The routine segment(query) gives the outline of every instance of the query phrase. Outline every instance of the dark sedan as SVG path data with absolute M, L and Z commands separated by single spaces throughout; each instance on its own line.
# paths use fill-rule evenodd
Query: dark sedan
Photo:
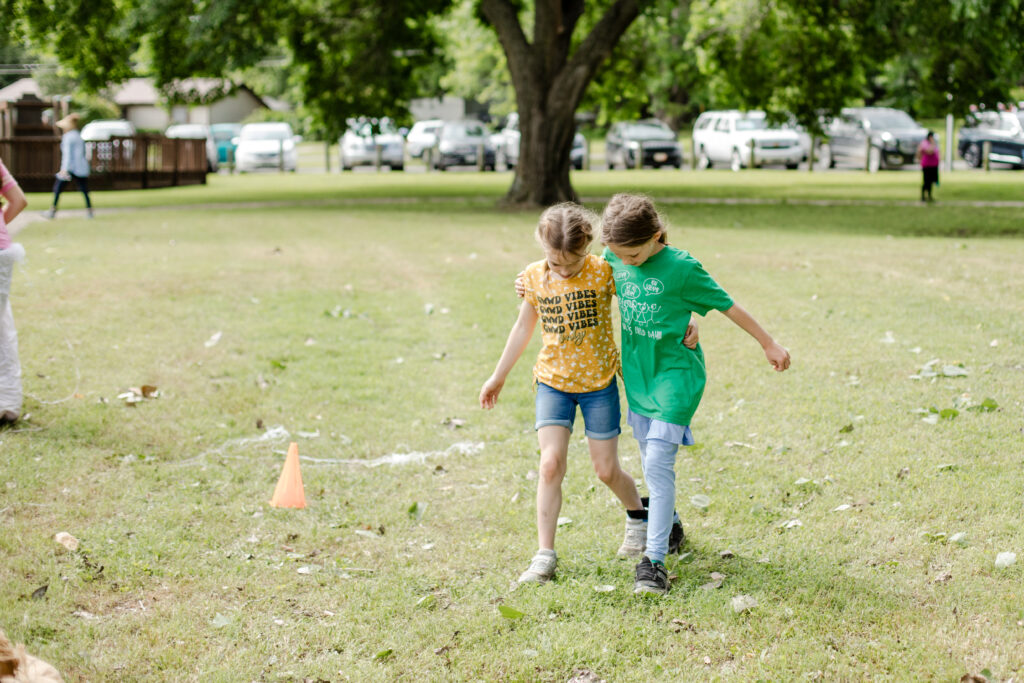
M 1019 169 L 1024 168 L 1024 111 L 1011 112 L 1005 111 L 980 111 L 970 113 L 960 131 L 958 142 L 958 150 L 962 158 L 971 166 L 977 168 L 983 165 L 985 152 L 987 146 L 989 162 L 1009 164 Z
M 636 168 L 639 157 L 642 151 L 642 165 L 658 168 L 665 166 L 680 168 L 682 163 L 682 152 L 676 134 L 663 122 L 652 118 L 634 122 L 621 122 L 613 124 L 606 137 L 606 158 L 609 168 Z

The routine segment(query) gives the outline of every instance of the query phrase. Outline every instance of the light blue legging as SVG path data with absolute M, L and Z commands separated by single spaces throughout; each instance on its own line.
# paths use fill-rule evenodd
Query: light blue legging
M 643 471 L 650 497 L 646 548 L 645 555 L 652 561 L 664 563 L 668 548 L 668 543 L 675 507 L 675 475 L 674 466 L 679 445 L 659 439 L 642 440 L 638 438 Z

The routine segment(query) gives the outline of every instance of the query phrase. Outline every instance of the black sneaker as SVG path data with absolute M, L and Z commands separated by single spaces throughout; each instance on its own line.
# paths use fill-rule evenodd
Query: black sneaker
M 680 519 L 678 513 L 674 511 L 673 516 L 673 522 L 670 533 L 668 544 L 668 554 L 676 554 L 680 552 L 681 547 L 685 541 L 685 533 Z M 649 510 L 649 497 L 642 497 L 641 500 L 645 510 Z
M 682 545 L 685 541 L 685 533 L 681 522 L 676 515 L 673 521 L 668 542 L 668 554 L 675 554 L 679 553 Z
M 659 563 L 652 563 L 648 557 L 644 556 L 640 563 L 636 567 L 635 574 L 636 575 L 634 593 L 639 594 L 647 593 L 658 594 L 665 594 L 669 588 L 667 571 L 664 565 Z

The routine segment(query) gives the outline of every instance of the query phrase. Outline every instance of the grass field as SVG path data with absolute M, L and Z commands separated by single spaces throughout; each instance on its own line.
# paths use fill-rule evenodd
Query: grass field
M 673 242 L 689 251 L 794 354 L 791 372 L 772 373 L 754 342 L 716 313 L 701 321 L 711 380 L 693 426 L 697 441 L 677 462 L 677 503 L 690 539 L 683 556 L 669 558 L 672 591 L 653 601 L 632 595 L 632 562 L 615 559 L 624 519 L 615 499 L 591 473 L 584 445 L 574 438 L 558 539 L 559 576 L 545 587 L 512 587 L 535 547 L 533 498 L 537 461 L 529 371 L 537 340 L 511 376 L 495 412 L 481 412 L 475 401 L 517 313 L 511 278 L 540 253 L 531 236 L 537 214 L 494 208 L 509 176 L 474 174 L 217 177 L 207 188 L 97 195 L 98 218 L 34 222 L 18 236 L 30 255 L 17 272 L 11 298 L 19 331 L 27 416 L 0 439 L 0 628 L 75 681 L 566 680 L 588 671 L 606 680 L 951 680 L 987 669 L 998 681 L 1018 677 L 1024 662 L 1022 562 L 998 569 L 998 553 L 1024 553 L 1021 510 L 1024 283 L 1021 208 L 969 205 L 989 199 L 1020 199 L 1018 174 L 951 174 L 942 184 L 943 205 L 913 206 L 917 174 L 811 174 L 706 172 L 579 174 L 576 189 L 598 202 L 614 190 L 642 186 L 663 202 Z M 279 511 L 268 506 L 289 440 L 299 442 L 308 509 Z M 853 204 L 687 203 L 702 198 L 859 200 Z M 640 480 L 638 456 L 627 430 L 619 445 L 624 465 Z M 145 383 L 160 394 L 129 405 L 120 395 Z M 53 541 L 59 531 L 81 541 L 74 553 Z M 731 601 L 752 595 L 758 606 L 737 614 Z M 711 499 L 706 509 L 690 504 L 698 493 Z

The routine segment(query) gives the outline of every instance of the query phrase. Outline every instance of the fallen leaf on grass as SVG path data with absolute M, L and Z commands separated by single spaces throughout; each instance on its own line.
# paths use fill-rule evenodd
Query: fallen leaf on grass
M 559 527 L 571 524 L 573 523 L 573 519 L 566 517 L 559 517 L 556 524 Z
M 960 678 L 960 683 L 989 683 L 989 678 L 982 674 L 966 673 Z
M 965 547 L 968 545 L 967 536 L 966 532 L 958 532 L 949 537 L 949 541 L 958 545 L 961 547 Z
M 944 583 L 950 581 L 952 578 L 952 574 L 948 572 L 944 572 L 936 576 L 932 579 L 932 583 Z
M 709 506 L 711 501 L 709 497 L 703 494 L 696 494 L 691 497 L 690 501 L 691 505 L 698 508 L 702 510 L 706 510 Z
M 848 504 L 842 504 L 831 510 L 833 511 L 831 512 L 837 512 L 844 511 L 850 509 L 851 509 L 852 506 Z
M 78 539 L 66 532 L 60 532 L 55 535 L 54 540 L 72 552 L 78 549 L 79 545 Z
M 731 603 L 734 612 L 741 613 L 748 611 L 758 606 L 758 601 L 753 596 L 747 595 L 740 595 L 732 598 Z
M 731 559 L 735 557 L 734 553 L 730 550 L 722 550 L 719 554 L 722 559 Z
M 711 581 L 701 586 L 701 589 L 708 590 L 713 590 L 721 587 L 725 579 L 725 575 L 717 572 L 712 572 L 710 575 Z
M 30 597 L 35 600 L 39 600 L 44 598 L 47 592 L 48 588 L 48 584 L 40 587 L 33 591 Z
M 211 348 L 217 344 L 220 340 L 222 336 L 222 331 L 218 331 L 212 335 L 203 345 L 207 348 Z
M 524 613 L 505 605 L 498 605 L 498 610 L 502 617 L 511 620 L 521 619 L 524 615 Z
M 374 659 L 378 661 L 385 661 L 389 659 L 393 654 L 393 649 L 386 649 L 379 652 L 375 655 Z
M 1016 563 L 1017 557 L 1016 553 L 1012 552 L 1000 552 L 997 556 L 995 562 L 995 567 L 998 569 L 1004 569 Z
M 594 591 L 600 593 L 606 593 L 611 592 L 615 590 L 615 585 L 604 584 L 606 585 L 600 585 L 594 586 Z
M 465 425 L 466 421 L 463 419 L 450 417 L 446 417 L 439 423 L 452 429 L 457 429 Z
M 600 678 L 598 675 L 589 670 L 575 669 L 572 676 L 565 683 L 606 683 L 605 679 Z
M 417 502 L 413 502 L 410 506 L 407 511 L 408 516 L 412 519 L 418 521 L 422 518 L 427 506 L 426 504 L 421 504 Z
M 787 530 L 803 526 L 802 522 L 798 519 L 793 519 L 784 522 L 780 524 L 780 527 Z
M 210 625 L 216 628 L 222 628 L 231 624 L 232 623 L 232 619 L 218 612 L 210 622 Z

